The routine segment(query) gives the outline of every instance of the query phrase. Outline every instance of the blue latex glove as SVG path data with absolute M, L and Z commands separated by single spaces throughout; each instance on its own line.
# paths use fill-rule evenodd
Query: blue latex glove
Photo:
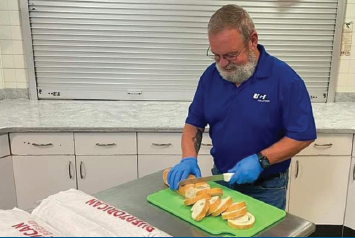
M 255 181 L 263 170 L 259 162 L 258 156 L 255 154 L 252 155 L 247 157 L 238 162 L 232 169 L 228 170 L 228 173 L 234 173 L 234 174 L 228 184 L 232 184 L 236 183 L 238 184 L 251 183 Z
M 197 178 L 201 177 L 201 173 L 199 167 L 197 163 L 197 159 L 193 157 L 188 157 L 183 159 L 171 169 L 170 170 L 167 177 L 169 185 L 171 190 L 177 190 L 178 188 L 178 183 L 182 180 L 186 179 L 187 178 L 189 174 L 194 174 Z

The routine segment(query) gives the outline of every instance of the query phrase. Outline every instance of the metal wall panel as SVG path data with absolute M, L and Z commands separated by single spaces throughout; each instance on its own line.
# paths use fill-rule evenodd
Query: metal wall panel
M 261 44 L 265 45 L 268 52 L 290 64 L 305 81 L 313 102 L 326 102 L 329 89 L 336 25 L 339 20 L 338 11 L 338 0 L 288 0 L 280 1 L 272 0 L 256 1 L 176 0 L 28 0 L 34 64 L 39 99 L 101 99 L 124 100 L 179 100 L 188 101 L 192 99 L 199 77 L 212 61 L 204 55 L 208 46 L 207 33 L 207 24 L 211 15 L 222 5 L 233 3 L 241 5 L 249 12 L 255 23 Z

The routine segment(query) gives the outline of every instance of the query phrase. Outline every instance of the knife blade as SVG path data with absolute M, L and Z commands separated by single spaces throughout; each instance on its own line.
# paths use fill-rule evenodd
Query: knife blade
M 213 181 L 222 181 L 229 182 L 234 173 L 224 173 L 222 174 L 216 175 L 204 177 L 196 178 L 192 179 L 188 179 L 182 180 L 179 182 L 179 186 L 182 186 L 188 184 L 193 184 L 202 182 Z

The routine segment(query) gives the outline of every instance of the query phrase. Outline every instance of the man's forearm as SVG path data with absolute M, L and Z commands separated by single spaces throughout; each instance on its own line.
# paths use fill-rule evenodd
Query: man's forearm
M 314 141 L 297 141 L 287 137 L 284 137 L 279 141 L 268 148 L 261 151 L 261 154 L 265 155 L 268 159 L 270 164 L 273 164 L 281 162 L 292 157 L 311 144 Z
M 182 141 L 181 139 L 182 153 L 182 158 L 191 157 L 197 157 L 198 153 L 200 149 L 202 139 L 202 135 L 204 130 L 204 128 L 198 128 L 194 126 L 189 124 L 185 124 L 185 126 L 183 130 Z

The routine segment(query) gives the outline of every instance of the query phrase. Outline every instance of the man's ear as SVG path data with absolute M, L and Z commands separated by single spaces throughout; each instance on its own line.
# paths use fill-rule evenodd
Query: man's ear
M 258 39 L 258 35 L 256 31 L 254 31 L 251 35 L 250 41 L 249 44 L 251 45 L 249 45 L 252 50 L 256 50 L 257 49 Z

